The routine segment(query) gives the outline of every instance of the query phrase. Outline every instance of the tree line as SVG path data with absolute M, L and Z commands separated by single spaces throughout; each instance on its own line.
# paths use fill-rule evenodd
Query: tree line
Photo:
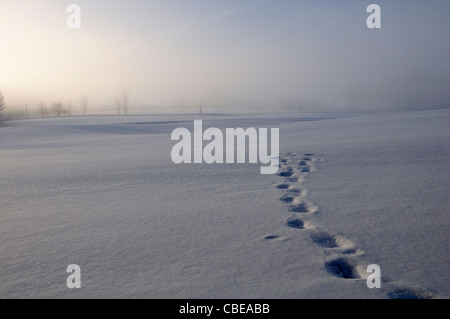
M 38 104 L 37 108 L 29 110 L 28 105 L 25 105 L 23 109 L 6 110 L 6 103 L 1 91 L 0 94 L 0 121 L 8 119 L 10 120 L 15 119 L 34 118 L 39 117 L 43 118 L 48 117 L 53 117 L 72 116 L 73 105 L 70 101 L 65 103 L 59 101 L 55 102 L 48 106 L 43 103 Z M 123 88 L 119 96 L 114 101 L 114 105 L 119 115 L 128 115 L 129 105 L 129 91 Z M 79 105 L 81 109 L 82 115 L 87 116 L 89 111 L 89 98 L 85 95 L 80 98 Z

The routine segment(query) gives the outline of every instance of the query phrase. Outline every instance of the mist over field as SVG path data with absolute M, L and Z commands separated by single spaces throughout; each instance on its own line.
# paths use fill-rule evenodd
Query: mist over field
M 22 109 L 25 104 L 34 109 L 41 103 L 48 106 L 55 102 L 71 104 L 76 112 L 81 113 L 80 99 L 86 95 L 89 99 L 90 111 L 115 110 L 115 101 L 123 87 L 130 91 L 130 103 L 137 109 L 152 107 L 168 111 L 185 107 L 191 111 L 201 105 L 206 109 L 235 112 L 244 109 L 257 110 L 314 109 L 389 110 L 449 108 L 450 71 L 448 31 L 450 22 L 446 14 L 450 5 L 445 1 L 377 1 L 381 8 L 381 29 L 370 29 L 366 26 L 367 4 L 356 1 L 335 2 L 289 1 L 239 1 L 235 0 L 213 1 L 78 1 L 81 11 L 81 29 L 69 29 L 66 24 L 69 15 L 66 11 L 69 1 L 3 1 L 0 5 L 2 49 L 0 53 L 0 88 L 7 100 L 9 107 Z

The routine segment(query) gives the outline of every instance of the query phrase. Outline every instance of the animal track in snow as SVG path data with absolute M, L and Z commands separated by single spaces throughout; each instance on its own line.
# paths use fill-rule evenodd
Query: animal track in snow
M 288 193 L 293 194 L 304 196 L 306 195 L 306 192 L 302 192 L 302 190 L 298 188 L 293 187 L 289 187 L 287 190 Z
M 305 224 L 303 220 L 298 218 L 289 218 L 286 223 L 288 227 L 299 229 L 303 229 L 305 228 Z
M 430 292 L 424 288 L 420 287 L 397 287 L 392 290 L 392 291 L 388 293 L 388 297 L 391 299 L 430 299 L 434 298 L 434 295 Z
M 286 203 L 290 203 L 294 201 L 294 196 L 288 195 L 284 194 L 286 195 L 281 196 L 280 199 L 281 201 Z
M 289 211 L 299 213 L 308 213 L 309 211 L 309 210 L 306 204 L 302 202 L 296 204 L 294 204 L 289 207 Z
M 363 250 L 357 248 L 353 242 L 347 239 L 342 235 L 320 229 L 311 223 L 308 218 L 314 213 L 318 212 L 318 207 L 307 199 L 307 189 L 299 187 L 308 175 L 315 170 L 315 163 L 319 161 L 314 153 L 297 154 L 289 151 L 280 161 L 280 171 L 277 175 L 283 178 L 283 181 L 276 185 L 276 188 L 282 191 L 280 201 L 286 204 L 286 209 L 293 215 L 285 220 L 285 226 L 289 227 L 295 230 L 308 231 L 312 242 L 323 248 L 325 253 L 330 258 L 324 261 L 324 268 L 330 274 L 338 278 L 345 279 L 363 280 L 369 277 L 369 273 L 366 272 L 367 267 L 360 263 L 361 258 L 364 254 Z M 402 286 L 389 283 L 385 277 L 380 280 L 390 287 L 387 291 L 387 296 L 392 299 L 427 299 L 434 298 L 433 294 L 424 288 L 420 287 Z M 287 240 L 286 238 L 273 235 L 265 236 L 265 240 Z
M 297 183 L 299 182 L 299 180 L 297 176 L 292 176 L 288 178 L 287 179 L 288 182 Z
M 306 197 L 307 192 L 306 189 L 301 189 L 295 186 L 301 184 L 304 180 L 305 176 L 312 171 L 313 164 L 315 160 L 313 153 L 307 153 L 302 155 L 298 155 L 290 152 L 280 160 L 281 170 L 278 174 L 279 176 L 284 178 L 284 182 L 279 183 L 276 188 L 285 191 L 280 198 L 280 200 L 288 205 L 288 210 L 293 213 L 305 214 L 317 212 L 317 207 L 307 200 Z M 297 158 L 301 158 L 301 167 L 296 167 L 294 163 L 299 163 Z
M 356 248 L 354 244 L 340 235 L 318 229 L 306 219 L 298 217 L 299 215 L 307 217 L 318 211 L 317 207 L 307 199 L 307 190 L 303 188 L 298 187 L 304 180 L 306 176 L 315 170 L 314 163 L 318 160 L 313 153 L 306 153 L 302 155 L 291 153 L 287 153 L 281 162 L 281 171 L 277 174 L 285 179 L 275 187 L 283 191 L 279 201 L 285 203 L 289 212 L 293 213 L 293 217 L 288 218 L 286 222 L 286 226 L 303 231 L 307 230 L 310 231 L 310 236 L 313 242 L 326 249 L 330 252 L 339 255 L 332 260 L 325 262 L 325 269 L 330 273 L 341 278 L 362 278 L 357 269 L 361 268 L 347 257 L 362 255 L 362 250 Z
M 265 240 L 270 241 L 286 241 L 291 239 L 288 237 L 279 236 L 275 235 L 268 235 L 264 237 Z
M 361 278 L 361 277 L 355 266 L 352 262 L 345 258 L 339 257 L 341 258 L 334 259 L 326 262 L 325 265 L 326 270 L 330 273 L 340 278 L 351 279 L 357 279 Z
M 324 247 L 332 248 L 339 247 L 337 240 L 335 236 L 335 235 L 322 231 L 315 231 L 311 233 L 311 237 L 314 242 Z
M 282 170 L 282 171 L 278 173 L 279 176 L 288 177 L 292 176 L 293 172 L 293 171 L 292 167 L 287 167 L 287 168 Z
M 307 166 L 307 162 L 304 160 L 302 160 L 299 164 L 299 166 Z
M 314 230 L 310 235 L 313 241 L 321 246 L 328 248 L 338 248 L 342 249 L 342 252 L 346 254 L 352 254 L 361 253 L 361 251 L 356 249 L 353 243 L 349 240 L 339 235 L 320 230 Z

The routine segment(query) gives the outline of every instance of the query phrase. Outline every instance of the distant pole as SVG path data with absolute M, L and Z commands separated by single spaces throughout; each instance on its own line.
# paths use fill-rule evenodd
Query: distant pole
M 28 112 L 27 103 L 25 106 L 26 115 L 26 119 L 28 119 Z
M 200 114 L 203 114 L 202 109 L 202 101 L 200 100 L 199 102 Z

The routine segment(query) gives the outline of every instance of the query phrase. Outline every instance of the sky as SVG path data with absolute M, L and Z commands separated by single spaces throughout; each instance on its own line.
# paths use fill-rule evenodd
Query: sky
M 430 109 L 450 107 L 450 35 L 449 1 L 434 0 L 426 1 L 402 0 L 376 1 L 344 0 L 340 1 L 264 0 L 82 0 L 61 1 L 46 0 L 0 0 L 0 89 L 9 108 L 51 103 L 59 101 L 78 107 L 82 96 L 87 96 L 91 108 L 111 107 L 123 88 L 129 92 L 131 106 L 154 106 L 195 105 L 200 100 L 205 107 L 223 107 L 236 110 L 250 106 L 277 110 L 281 108 L 354 109 L 380 110 L 389 109 Z M 381 7 L 381 29 L 368 29 L 366 8 L 372 2 Z M 74 3 L 81 7 L 81 29 L 67 28 L 67 6 Z

